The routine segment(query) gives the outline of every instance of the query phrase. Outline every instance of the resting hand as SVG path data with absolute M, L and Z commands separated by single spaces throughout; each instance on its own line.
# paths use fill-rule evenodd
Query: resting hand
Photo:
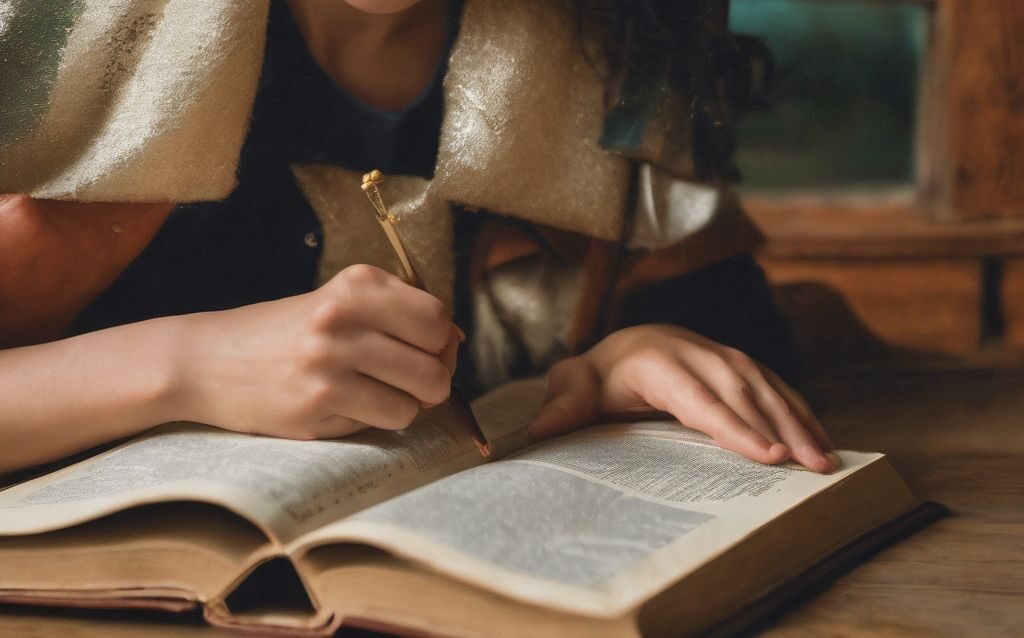
M 368 426 L 389 429 L 405 428 L 423 407 L 440 403 L 448 398 L 460 334 L 439 299 L 408 285 L 387 272 L 364 264 L 345 269 L 322 287 L 311 293 L 231 310 L 191 316 L 186 359 L 181 401 L 185 418 L 239 431 L 302 439 L 340 437 Z
M 812 470 L 827 473 L 835 468 L 821 450 L 834 447 L 828 436 L 803 399 L 777 376 L 742 353 L 675 326 L 647 325 L 624 329 L 610 335 L 587 353 L 561 361 L 550 370 L 546 402 L 528 429 L 532 438 L 539 440 L 585 426 L 602 415 L 656 410 L 669 413 L 683 424 L 711 436 L 722 447 L 771 465 L 791 458 Z

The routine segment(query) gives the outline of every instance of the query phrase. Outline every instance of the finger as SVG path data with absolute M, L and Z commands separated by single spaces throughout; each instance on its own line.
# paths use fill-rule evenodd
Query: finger
M 366 429 L 367 425 L 354 420 L 350 418 L 338 415 L 331 415 L 314 424 L 311 429 L 306 432 L 309 436 L 299 438 L 322 439 L 332 439 L 344 437 Z
M 367 332 L 358 340 L 353 353 L 355 371 L 415 397 L 422 404 L 428 406 L 440 404 L 448 398 L 451 385 L 451 373 L 439 356 L 431 355 L 393 337 L 377 332 Z
M 771 442 L 745 422 L 696 376 L 673 357 L 667 356 L 652 358 L 644 364 L 636 378 L 637 385 L 635 389 L 644 401 L 653 407 L 670 413 L 683 424 L 708 434 L 721 446 L 762 463 L 772 464 L 784 461 L 789 455 L 784 445 Z
M 791 404 L 785 400 L 764 374 L 758 374 L 756 379 L 750 380 L 756 400 L 770 420 L 782 440 L 790 449 L 795 460 L 809 469 L 818 472 L 826 473 L 835 469 L 833 464 L 823 453 L 817 441 L 797 417 Z
M 331 413 L 349 418 L 372 427 L 395 430 L 402 429 L 410 425 L 421 409 L 420 401 L 413 396 L 380 381 L 360 374 L 351 373 L 338 380 L 328 409 Z
M 449 372 L 449 377 L 454 376 L 457 367 L 458 349 L 465 337 L 459 335 L 463 335 L 457 327 L 453 331 L 446 346 L 439 356 L 440 361 L 445 365 Z
M 399 281 L 395 286 L 367 293 L 368 299 L 363 311 L 369 325 L 375 326 L 379 330 L 431 354 L 438 354 L 447 346 L 455 330 L 454 324 L 443 305 L 437 298 L 424 291 L 417 289 Z
M 324 294 L 338 302 L 341 310 L 331 317 L 335 325 L 342 325 L 355 318 L 360 325 L 378 330 L 432 354 L 439 354 L 448 343 L 455 326 L 442 302 L 435 296 L 407 284 L 397 277 L 384 271 L 365 264 L 346 268 L 323 288 Z
M 592 422 L 596 414 L 599 391 L 599 378 L 592 366 L 580 357 L 574 357 L 558 363 L 549 371 L 547 396 L 537 415 L 527 428 L 527 432 L 531 439 L 536 441 L 559 435 L 584 426 Z
M 781 443 L 780 439 L 768 419 L 757 404 L 750 383 L 725 359 L 717 355 L 710 365 L 703 368 L 701 376 L 706 382 L 711 391 L 717 396 L 748 425 L 759 433 L 771 443 Z
M 762 372 L 775 388 L 792 407 L 801 421 L 815 438 L 824 451 L 834 450 L 836 446 L 820 421 L 803 397 L 771 370 L 762 367 Z

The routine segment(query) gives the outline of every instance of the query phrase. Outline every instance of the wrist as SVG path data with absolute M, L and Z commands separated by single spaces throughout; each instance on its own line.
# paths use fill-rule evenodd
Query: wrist
M 151 332 L 146 342 L 152 344 L 153 348 L 147 356 L 153 355 L 153 361 L 142 363 L 148 371 L 142 389 L 144 402 L 147 407 L 146 421 L 155 424 L 184 420 L 199 420 L 197 382 L 200 372 L 196 369 L 201 361 L 199 354 L 202 350 L 195 347 L 196 315 L 185 315 L 151 320 L 139 325 Z

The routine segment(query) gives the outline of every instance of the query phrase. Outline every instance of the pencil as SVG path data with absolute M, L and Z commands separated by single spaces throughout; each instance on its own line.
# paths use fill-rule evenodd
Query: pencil
M 375 210 L 377 218 L 399 260 L 403 272 L 402 279 L 408 284 L 425 291 L 427 290 L 425 284 L 416 272 L 395 227 L 398 218 L 386 208 L 377 185 L 384 180 L 380 170 L 374 170 L 362 176 L 362 189 L 367 195 Z M 458 388 L 453 383 L 450 390 L 449 402 L 457 419 L 473 441 L 481 455 L 486 459 L 491 453 L 491 446 L 477 421 L 468 401 Z

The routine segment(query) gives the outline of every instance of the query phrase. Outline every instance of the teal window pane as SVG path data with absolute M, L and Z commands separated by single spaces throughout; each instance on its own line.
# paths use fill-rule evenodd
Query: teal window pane
M 860 185 L 886 185 L 913 181 L 915 122 L 919 75 L 927 44 L 929 10 L 922 5 L 860 0 L 731 0 L 731 30 L 764 38 L 772 50 L 776 64 L 776 84 L 767 111 L 750 113 L 737 123 L 739 142 L 737 161 L 749 189 L 839 188 Z

